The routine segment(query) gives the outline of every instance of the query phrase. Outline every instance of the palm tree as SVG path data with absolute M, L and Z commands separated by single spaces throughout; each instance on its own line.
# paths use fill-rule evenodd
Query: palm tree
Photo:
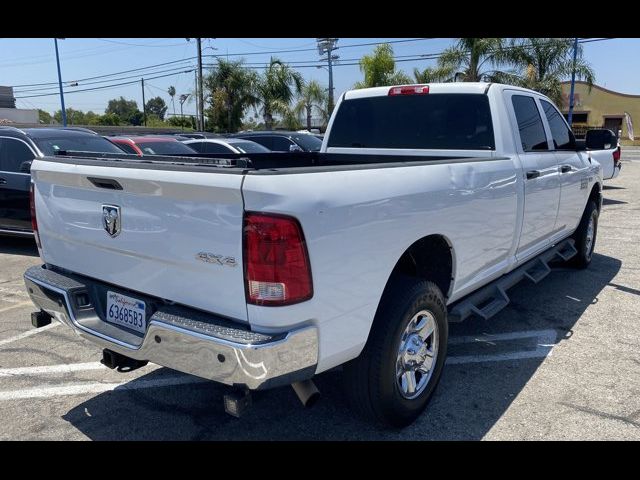
M 244 114 L 246 109 L 255 105 L 257 100 L 253 92 L 256 74 L 245 68 L 242 60 L 236 61 L 229 61 L 218 57 L 217 64 L 205 79 L 204 88 L 211 105 L 205 112 L 213 125 L 220 131 L 235 132 L 241 127 Z
M 306 112 L 306 120 L 307 130 L 311 130 L 311 125 L 312 111 L 314 107 L 319 111 L 324 121 L 328 117 L 326 107 L 328 99 L 328 95 L 324 88 L 316 81 L 312 80 L 303 86 L 299 99 L 293 110 L 296 115 L 300 115 L 302 112 Z
M 359 62 L 360 71 L 365 75 L 363 81 L 357 82 L 354 86 L 355 89 L 383 86 L 406 84 L 411 83 L 411 80 L 404 72 L 395 70 L 395 63 L 393 49 L 390 44 L 381 44 L 376 47 L 372 55 L 364 55 Z
M 520 70 L 519 74 L 507 77 L 508 82 L 535 90 L 547 96 L 558 106 L 562 106 L 563 98 L 561 82 L 571 77 L 574 68 L 573 59 L 573 50 L 574 40 L 569 38 L 522 38 L 510 40 L 509 47 L 513 64 Z M 595 81 L 595 73 L 588 63 L 582 57 L 582 47 L 578 45 L 575 67 L 576 78 L 584 80 L 590 88 Z
M 416 82 L 419 83 L 430 83 L 449 82 L 453 81 L 454 75 L 453 69 L 442 67 L 428 67 L 421 71 L 417 68 L 414 68 L 413 74 Z
M 175 118 L 175 114 L 176 116 L 175 107 L 174 98 L 176 94 L 176 90 L 174 86 L 169 86 L 168 91 L 169 96 L 170 94 L 172 104 L 173 106 L 173 112 Z
M 504 48 L 505 41 L 500 38 L 459 38 L 455 45 L 446 49 L 441 55 L 438 61 L 438 66 L 442 69 L 455 72 L 455 79 L 459 78 L 463 81 L 470 82 L 477 82 L 485 80 L 493 81 L 494 77 L 503 73 L 498 67 L 502 65 L 511 63 L 511 50 Z M 495 68 L 491 70 L 485 69 L 489 64 Z
M 301 93 L 304 82 L 302 75 L 278 59 L 272 57 L 269 65 L 261 75 L 255 78 L 254 87 L 254 93 L 256 100 L 256 104 L 260 106 L 260 111 L 263 117 L 266 130 L 271 130 L 273 126 L 273 114 L 278 113 L 284 116 L 290 111 L 290 105 L 295 96 Z

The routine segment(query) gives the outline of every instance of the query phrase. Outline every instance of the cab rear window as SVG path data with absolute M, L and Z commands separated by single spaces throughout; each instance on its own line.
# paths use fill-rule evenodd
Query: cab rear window
M 483 150 L 495 150 L 495 143 L 488 97 L 481 94 L 428 94 L 426 95 L 384 96 L 345 100 L 341 103 L 329 135 L 328 147 L 359 148 L 417 149 Z

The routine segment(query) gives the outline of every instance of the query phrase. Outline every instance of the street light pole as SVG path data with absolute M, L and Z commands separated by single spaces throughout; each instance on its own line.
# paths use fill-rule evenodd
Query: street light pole
M 62 115 L 63 125 L 65 128 L 67 125 L 66 111 L 65 107 L 62 81 L 60 63 L 59 58 L 58 45 L 57 38 L 54 38 L 56 57 L 59 85 L 61 104 L 61 111 Z

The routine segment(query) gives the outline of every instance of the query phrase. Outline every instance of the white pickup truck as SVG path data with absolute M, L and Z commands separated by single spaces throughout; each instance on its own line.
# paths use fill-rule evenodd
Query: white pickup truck
M 621 159 L 621 147 L 619 143 L 619 139 L 613 131 L 606 129 L 594 129 L 588 131 L 584 141 L 584 145 L 591 158 L 601 164 L 603 171 L 603 180 L 608 180 L 616 178 L 619 174 L 622 168 Z
M 424 409 L 439 380 L 447 349 L 448 323 L 476 315 L 487 319 L 508 304 L 507 289 L 524 277 L 536 282 L 545 276 L 553 259 L 585 267 L 591 262 L 602 199 L 602 167 L 577 145 L 566 121 L 549 99 L 535 92 L 501 84 L 457 83 L 385 87 L 349 91 L 342 95 L 331 118 L 321 152 L 250 154 L 220 159 L 69 153 L 35 160 L 31 168 L 33 224 L 43 264 L 25 272 L 26 288 L 39 310 L 31 316 L 36 327 L 54 318 L 104 350 L 103 364 L 123 370 L 134 369 L 148 361 L 236 387 L 226 406 L 231 413 L 245 405 L 249 390 L 292 385 L 303 402 L 316 398 L 312 376 L 341 365 L 349 402 L 363 415 L 393 427 L 410 424 Z

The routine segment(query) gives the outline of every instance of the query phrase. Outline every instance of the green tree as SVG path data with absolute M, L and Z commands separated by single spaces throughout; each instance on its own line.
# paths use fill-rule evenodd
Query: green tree
M 173 113 L 174 117 L 176 115 L 175 104 L 174 98 L 176 94 L 176 90 L 174 86 L 169 86 L 168 91 L 169 96 L 171 97 L 171 101 L 173 108 Z
M 97 122 L 98 125 L 113 126 L 117 126 L 121 124 L 121 119 L 117 114 L 108 112 L 103 115 L 98 117 Z
M 372 55 L 364 55 L 359 62 L 360 71 L 364 74 L 364 79 L 354 85 L 355 89 L 392 85 L 408 84 L 412 81 L 404 72 L 396 70 L 393 49 L 390 44 L 381 44 L 376 47 Z
M 416 82 L 421 84 L 430 83 L 450 82 L 453 81 L 454 73 L 452 69 L 444 67 L 427 67 L 422 71 L 417 68 L 414 68 L 413 73 Z
M 276 113 L 286 117 L 290 112 L 290 105 L 295 96 L 301 93 L 304 82 L 302 75 L 281 61 L 272 57 L 269 65 L 262 74 L 258 76 L 255 80 L 254 96 L 260 112 L 264 120 L 265 128 L 271 131 L 274 121 L 273 114 Z
M 446 49 L 441 55 L 438 61 L 438 68 L 455 73 L 455 79 L 459 78 L 464 82 L 494 81 L 496 77 L 502 76 L 506 73 L 498 69 L 502 65 L 512 63 L 513 51 L 505 47 L 505 39 L 497 38 L 459 38 L 455 45 Z
M 173 116 L 168 119 L 166 123 L 171 126 L 188 128 L 189 129 L 195 130 L 195 122 L 192 116 L 187 116 L 183 117 L 177 116 Z
M 306 113 L 306 125 L 308 130 L 312 129 L 311 121 L 313 108 L 317 110 L 325 123 L 328 117 L 327 110 L 328 94 L 322 86 L 317 81 L 313 80 L 303 85 L 298 101 L 293 110 L 296 115 L 300 115 L 302 113 Z
M 118 99 L 113 99 L 109 101 L 105 113 L 117 115 L 120 120 L 132 125 L 141 125 L 143 121 L 143 113 L 138 110 L 137 102 L 134 100 L 127 100 L 122 96 Z
M 165 102 L 160 96 L 149 99 L 146 103 L 146 110 L 147 116 L 154 115 L 161 120 L 164 120 L 165 114 L 168 107 L 167 107 Z
M 44 124 L 50 124 L 52 119 L 52 118 L 51 114 L 41 109 L 38 109 L 39 119 L 39 123 Z
M 518 70 L 517 74 L 505 75 L 500 80 L 504 83 L 510 83 L 537 91 L 547 96 L 558 106 L 562 108 L 563 98 L 561 82 L 570 78 L 573 70 L 573 50 L 574 40 L 570 38 L 520 38 L 511 40 L 509 44 L 512 61 Z M 591 87 L 595 81 L 595 73 L 589 64 L 584 60 L 582 46 L 578 44 L 577 57 L 575 66 L 576 78 L 583 80 Z
M 70 108 L 66 108 L 65 111 L 66 111 L 67 123 L 69 126 L 78 125 L 85 125 L 85 116 L 84 112 Z M 55 121 L 59 123 L 63 123 L 62 114 L 61 108 L 54 113 L 54 117 Z
M 90 110 L 90 111 L 86 112 L 84 116 L 84 120 L 86 125 L 98 125 L 98 123 L 100 116 L 94 112 Z
M 217 64 L 204 79 L 204 90 L 210 106 L 205 111 L 209 123 L 215 131 L 236 132 L 242 125 L 242 119 L 247 108 L 256 105 L 257 100 L 253 92 L 257 78 L 255 72 L 246 69 L 243 65 L 243 61 L 229 61 L 222 59 L 218 59 Z

